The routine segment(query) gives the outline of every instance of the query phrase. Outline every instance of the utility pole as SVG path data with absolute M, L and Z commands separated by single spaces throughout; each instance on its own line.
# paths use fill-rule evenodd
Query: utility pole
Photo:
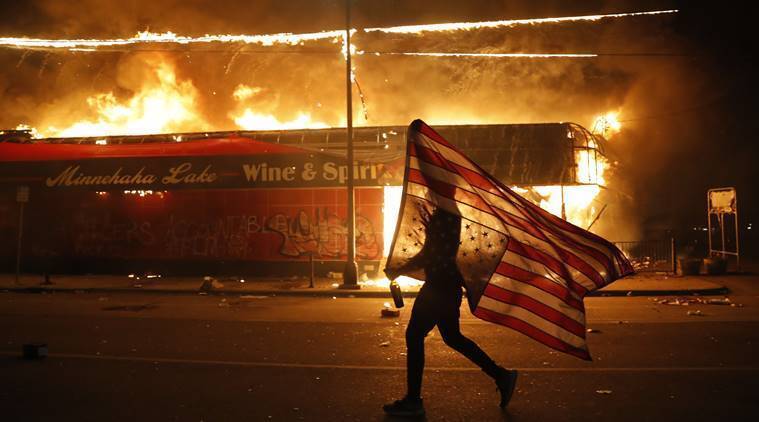
M 345 40 L 346 70 L 347 123 L 347 216 L 347 255 L 346 262 L 343 274 L 343 284 L 339 286 L 342 289 L 359 289 L 358 280 L 358 273 L 356 261 L 355 226 L 354 169 L 353 127 L 352 116 L 352 77 L 350 41 L 351 21 L 350 0 L 346 0 L 346 17 Z

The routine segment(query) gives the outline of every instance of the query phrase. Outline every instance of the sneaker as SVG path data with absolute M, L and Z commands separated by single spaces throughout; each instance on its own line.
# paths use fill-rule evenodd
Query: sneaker
M 518 374 L 516 370 L 510 370 L 500 367 L 496 379 L 497 389 L 500 393 L 500 403 L 499 405 L 502 409 L 506 407 L 510 401 L 514 391 Z
M 425 411 L 422 399 L 411 399 L 405 396 L 403 399 L 384 405 L 383 409 L 385 413 L 392 416 L 409 417 L 421 417 L 425 415 Z

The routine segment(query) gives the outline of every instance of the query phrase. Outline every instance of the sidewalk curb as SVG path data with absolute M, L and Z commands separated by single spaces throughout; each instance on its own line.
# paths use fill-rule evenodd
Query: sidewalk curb
M 225 289 L 213 290 L 202 292 L 198 290 L 180 289 L 153 289 L 131 288 L 99 288 L 95 287 L 81 288 L 39 287 L 7 287 L 0 288 L 0 292 L 37 294 L 42 293 L 132 293 L 166 295 L 200 295 L 204 293 L 210 296 L 241 296 L 245 295 L 260 296 L 320 297 L 361 298 L 390 298 L 390 291 L 373 291 L 330 289 L 295 289 L 244 291 Z M 657 296 L 722 295 L 729 294 L 729 289 L 723 285 L 715 288 L 699 289 L 653 290 L 621 290 L 595 291 L 590 293 L 585 297 L 616 297 L 639 296 Z M 404 297 L 413 298 L 417 297 L 418 292 L 404 292 Z

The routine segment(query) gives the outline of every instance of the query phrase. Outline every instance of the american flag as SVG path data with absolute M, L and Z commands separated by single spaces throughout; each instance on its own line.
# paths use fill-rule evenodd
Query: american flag
M 632 266 L 619 249 L 605 239 L 569 223 L 523 198 L 491 176 L 421 120 L 416 120 L 409 126 L 403 201 L 387 265 L 388 273 L 408 268 L 407 262 L 422 251 L 425 237 L 425 223 L 437 208 L 462 218 L 456 263 L 462 275 L 470 309 L 479 318 L 514 329 L 554 349 L 588 360 L 590 356 L 587 346 L 583 297 L 588 293 L 633 272 Z M 424 279 L 423 269 L 401 274 Z

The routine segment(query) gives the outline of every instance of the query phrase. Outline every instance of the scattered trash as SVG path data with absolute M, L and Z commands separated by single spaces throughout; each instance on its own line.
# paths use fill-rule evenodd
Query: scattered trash
M 381 317 L 386 318 L 400 317 L 400 310 L 398 309 L 394 309 L 392 308 L 390 303 L 389 302 L 385 302 L 382 309 L 381 310 Z
M 600 330 L 591 328 L 589 328 L 585 330 L 587 331 L 585 332 L 590 333 L 600 333 Z
M 107 297 L 100 297 L 99 296 L 98 301 L 107 301 L 110 299 Z
M 601 394 L 607 395 L 612 394 L 612 390 L 596 390 L 596 393 Z
M 48 356 L 48 349 L 47 344 L 43 343 L 30 343 L 28 344 L 24 344 L 22 348 L 22 354 L 24 359 L 40 359 L 44 358 Z
M 222 301 L 223 302 L 218 303 L 218 307 L 230 307 L 230 304 L 226 302 Z
M 339 287 L 339 283 L 333 283 L 330 285 L 334 288 L 338 288 Z
M 626 295 L 627 296 L 632 296 L 633 294 L 633 292 L 632 291 L 628 291 Z
M 378 345 L 381 347 L 389 347 L 390 343 L 389 341 L 386 341 L 381 343 Z
M 678 297 L 676 298 L 667 298 L 661 299 L 656 301 L 657 304 L 688 306 L 696 304 L 721 305 L 734 305 L 728 297 L 718 298 L 711 298 L 709 299 L 697 297 Z
M 693 311 L 689 311 L 688 310 L 687 315 L 692 316 L 704 316 L 704 315 L 700 310 L 697 310 Z
M 392 318 L 399 317 L 400 315 L 400 310 L 396 309 L 387 308 L 383 308 L 381 311 L 381 317 L 386 318 Z
M 335 272 L 331 271 L 327 273 L 327 277 L 333 279 L 341 279 L 343 278 L 343 274 L 339 272 Z

